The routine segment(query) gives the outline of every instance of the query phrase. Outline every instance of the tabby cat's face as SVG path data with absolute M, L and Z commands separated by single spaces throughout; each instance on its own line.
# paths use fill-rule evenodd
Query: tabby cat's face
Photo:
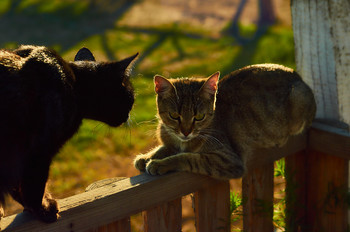
M 198 136 L 201 131 L 205 131 L 211 123 L 214 115 L 217 84 L 219 76 L 219 71 L 208 78 L 204 79 L 185 78 L 168 80 L 160 76 L 155 76 L 155 90 L 157 94 L 157 100 L 158 112 L 160 119 L 166 127 L 167 132 L 177 137 L 182 141 L 186 141 Z

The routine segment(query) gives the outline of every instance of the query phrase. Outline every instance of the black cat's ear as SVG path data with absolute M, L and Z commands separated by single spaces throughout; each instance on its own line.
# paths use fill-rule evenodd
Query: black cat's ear
M 131 56 L 120 61 L 118 63 L 125 71 L 128 67 L 134 60 L 139 54 L 139 53 L 134 54 L 136 55 Z
M 88 48 L 84 47 L 80 49 L 77 53 L 74 59 L 74 61 L 96 61 L 92 53 Z
M 160 94 L 171 91 L 174 87 L 170 81 L 163 77 L 159 75 L 155 75 L 154 77 L 155 91 L 158 94 Z
M 217 72 L 213 74 L 209 77 L 208 78 L 203 85 L 200 90 L 201 93 L 208 97 L 213 96 L 215 96 L 218 86 L 218 82 L 220 74 L 220 73 L 218 70 Z

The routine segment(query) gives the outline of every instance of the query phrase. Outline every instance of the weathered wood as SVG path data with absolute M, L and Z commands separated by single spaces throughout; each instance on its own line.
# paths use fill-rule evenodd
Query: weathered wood
M 228 181 L 218 181 L 207 188 L 204 188 L 195 193 L 194 202 L 195 208 L 196 226 L 197 232 L 230 232 L 230 203 L 229 205 L 230 197 L 230 186 Z
M 243 194 L 243 230 L 246 232 L 254 232 L 258 230 L 262 232 L 269 232 L 273 231 L 273 225 L 272 221 L 273 213 L 273 204 L 274 182 L 274 164 L 270 163 L 250 171 L 243 177 L 242 186 Z
M 307 168 L 307 155 L 306 151 L 301 151 L 285 158 L 286 180 L 286 231 L 293 232 L 308 231 L 306 227 L 306 204 L 307 182 L 306 178 Z
M 312 128 L 309 133 L 309 149 L 319 151 L 327 154 L 331 154 L 337 156 L 347 159 L 350 159 L 350 133 L 345 129 L 338 128 L 324 124 L 314 123 Z
M 315 231 L 324 231 L 341 232 L 348 231 L 347 213 L 348 207 L 347 201 L 348 181 L 348 160 L 334 156 L 315 151 L 310 151 L 308 155 L 308 162 L 307 160 L 308 168 L 306 177 L 307 183 L 307 210 L 306 221 L 307 231 L 311 232 Z
M 317 118 L 338 120 L 350 124 L 350 77 L 350 44 L 347 39 L 350 38 L 350 2 L 346 0 L 331 0 L 327 1 L 319 0 L 308 1 L 302 0 L 292 0 L 291 5 L 297 70 L 303 78 L 310 86 L 313 90 L 316 98 L 317 106 Z
M 346 0 L 331 0 L 327 1 L 319 0 L 308 1 L 302 0 L 293 0 L 291 1 L 297 71 L 310 86 L 313 90 L 317 104 L 317 110 L 316 117 L 325 121 L 333 121 L 350 124 L 350 81 L 349 77 L 350 71 L 350 45 L 348 41 L 350 34 L 350 2 Z M 303 178 L 307 180 L 306 219 L 307 231 L 347 231 L 347 214 L 346 205 L 343 201 L 343 194 L 339 193 L 340 189 L 347 189 L 348 185 L 348 147 L 347 138 L 337 135 L 332 138 L 324 131 L 315 129 L 310 132 L 310 149 L 308 150 L 307 161 L 308 170 Z M 343 159 L 335 156 L 337 155 L 347 158 Z
M 90 230 L 87 232 L 130 232 L 131 230 L 130 217 L 125 217 L 127 218 L 121 219 L 119 220 L 106 225 L 100 226 L 99 228 Z M 101 180 L 100 180 L 89 185 L 85 190 L 85 191 L 89 191 L 105 186 L 109 185 L 116 184 L 116 182 L 127 178 L 125 177 L 114 177 L 116 178 L 112 178 Z
M 179 198 L 174 200 L 152 208 L 147 210 L 143 213 L 144 215 L 144 232 L 177 232 L 181 231 L 182 225 L 182 209 L 181 198 Z
M 153 177 L 145 174 L 121 180 L 114 184 L 110 184 L 106 186 L 66 198 L 58 201 L 61 207 L 60 218 L 57 223 L 46 224 L 33 219 L 28 213 L 23 213 L 5 218 L 1 220 L 1 229 L 8 228 L 4 231 L 14 231 L 18 232 L 25 231 L 39 231 L 43 232 L 50 231 L 73 231 L 75 232 L 84 231 L 111 223 L 129 216 L 148 208 L 167 202 L 209 186 L 217 182 L 209 177 L 182 172 L 183 173 L 173 173 L 168 175 L 157 177 Z

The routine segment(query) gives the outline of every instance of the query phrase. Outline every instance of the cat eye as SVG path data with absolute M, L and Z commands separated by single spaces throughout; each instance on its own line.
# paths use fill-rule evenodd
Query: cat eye
M 205 114 L 198 114 L 194 116 L 194 120 L 196 121 L 200 121 L 204 119 L 205 118 Z
M 176 112 L 170 112 L 169 114 L 170 118 L 171 118 L 175 120 L 179 120 L 180 119 L 180 115 Z

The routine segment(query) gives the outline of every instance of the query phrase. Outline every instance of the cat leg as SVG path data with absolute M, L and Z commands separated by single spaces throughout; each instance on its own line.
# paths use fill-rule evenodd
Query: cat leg
M 45 222 L 55 222 L 58 218 L 58 211 L 59 211 L 57 202 L 53 199 L 49 193 L 45 192 L 47 177 L 48 179 L 49 164 L 44 164 L 41 162 L 36 162 L 38 163 L 31 162 L 27 167 L 19 187 L 14 190 L 11 194 L 13 198 L 23 205 L 24 210 L 32 212 L 36 216 L 41 220 Z
M 2 204 L 0 201 L 0 221 L 3 216 L 4 218 L 5 212 L 4 214 L 4 209 Z
M 145 154 L 143 154 L 137 155 L 134 161 L 134 165 L 139 171 L 144 172 L 146 171 L 146 166 L 148 162 L 152 159 L 162 159 L 168 156 L 176 154 L 176 153 L 175 149 L 167 147 L 163 145 L 164 146 L 158 146 L 153 149 L 147 153 Z
M 162 175 L 169 172 L 174 171 L 185 171 L 200 174 L 207 175 L 215 178 L 222 179 L 226 179 L 239 178 L 243 176 L 244 172 L 244 166 L 242 161 L 240 157 L 234 153 L 228 154 L 226 150 L 226 153 L 210 152 L 212 153 L 180 153 L 173 156 L 170 156 L 160 160 L 152 160 L 147 163 L 146 170 L 150 175 Z

